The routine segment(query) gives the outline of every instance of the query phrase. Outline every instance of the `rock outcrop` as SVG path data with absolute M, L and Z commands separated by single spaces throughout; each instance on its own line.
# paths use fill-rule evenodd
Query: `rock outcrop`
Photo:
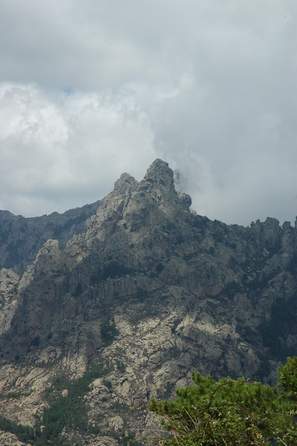
M 288 223 L 281 226 L 277 220 L 269 218 L 264 222 L 256 222 L 247 227 L 229 225 L 200 216 L 190 210 L 191 197 L 176 192 L 172 171 L 164 161 L 156 160 L 148 170 L 141 182 L 124 173 L 116 183 L 113 191 L 99 203 L 64 222 L 64 227 L 49 231 L 51 217 L 43 217 L 40 240 L 30 241 L 28 250 L 19 248 L 21 237 L 14 232 L 15 224 L 6 224 L 18 217 L 5 214 L 5 239 L 0 240 L 0 256 L 3 268 L 0 272 L 0 359 L 0 413 L 17 423 L 34 425 L 49 405 L 45 395 L 52 384 L 54 390 L 56 374 L 62 372 L 71 381 L 90 376 L 85 392 L 80 397 L 87 415 L 88 429 L 83 433 L 73 427 L 62 433 L 75 444 L 119 446 L 132 437 L 142 444 L 143 438 L 153 437 L 159 428 L 154 418 L 146 411 L 147 403 L 152 396 L 169 397 L 177 387 L 187 384 L 194 369 L 218 376 L 227 375 L 273 380 L 278 364 L 289 355 L 297 354 L 297 230 Z M 71 398 L 67 386 L 60 391 L 62 398 Z M 16 250 L 11 246 L 14 236 L 17 241 Z M 87 375 L 93 366 L 97 371 L 94 375 Z M 32 224 L 23 219 L 24 228 Z
M 7 211 L 0 211 L 0 268 L 12 268 L 22 272 L 29 263 L 33 261 L 38 251 L 41 247 L 48 239 L 53 238 L 57 239 L 63 244 L 76 233 L 83 231 L 88 218 L 93 215 L 100 204 L 100 200 L 96 202 L 76 209 L 72 209 L 62 214 L 55 212 L 49 215 L 45 215 L 40 217 L 25 218 L 21 216 L 17 216 Z

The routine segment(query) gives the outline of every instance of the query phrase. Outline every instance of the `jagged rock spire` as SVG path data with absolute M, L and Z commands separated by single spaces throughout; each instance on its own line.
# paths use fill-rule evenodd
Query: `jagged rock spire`
M 174 188 L 174 175 L 172 170 L 169 166 L 168 163 L 160 159 L 156 159 L 151 165 L 147 171 L 144 180 L 153 183 L 157 184 L 158 186 L 162 186 L 166 188 L 166 189 L 170 189 Z
M 127 173 L 123 173 L 120 177 L 115 183 L 114 188 L 114 192 L 116 192 L 120 194 L 124 194 L 132 189 L 134 189 L 138 183 L 137 182 L 134 177 Z

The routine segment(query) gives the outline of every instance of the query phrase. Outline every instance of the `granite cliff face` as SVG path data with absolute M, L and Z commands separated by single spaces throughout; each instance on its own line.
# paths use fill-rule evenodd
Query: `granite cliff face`
M 87 417 L 87 429 L 66 425 L 61 436 L 78 445 L 111 445 L 131 444 L 131 437 L 140 444 L 158 430 L 158 424 L 146 410 L 147 401 L 153 396 L 170 396 L 176 387 L 188 383 L 194 369 L 217 375 L 245 376 L 271 380 L 280 361 L 297 352 L 297 230 L 288 223 L 280 226 L 278 221 L 272 218 L 243 227 L 210 220 L 191 212 L 191 197 L 176 192 L 172 170 L 162 160 L 155 160 L 141 182 L 124 173 L 116 183 L 113 191 L 98 203 L 69 213 L 35 219 L 25 219 L 5 213 L 0 215 L 0 265 L 0 357 L 0 414 L 16 423 L 34 425 L 51 404 L 47 397 L 48 393 L 61 392 L 62 398 L 70 398 L 68 382 L 91 376 L 80 398 Z M 65 389 L 55 390 L 56 376 L 62 372 L 65 378 Z M 90 369 L 97 371 L 88 375 Z
M 47 216 L 28 218 L 17 216 L 7 211 L 0 211 L 0 268 L 12 268 L 18 271 L 23 271 L 26 266 L 33 261 L 38 251 L 47 240 L 53 238 L 58 240 L 62 244 L 72 237 L 75 233 L 83 231 L 86 220 L 92 215 L 95 214 L 97 209 L 100 205 L 100 200 L 92 204 L 86 205 L 80 208 L 70 210 L 62 214 L 55 212 Z

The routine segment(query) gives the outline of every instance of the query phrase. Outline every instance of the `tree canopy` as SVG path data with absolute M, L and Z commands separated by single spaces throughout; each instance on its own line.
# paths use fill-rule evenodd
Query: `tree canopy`
M 168 446 L 174 445 L 185 446 L 297 446 L 297 426 L 296 422 L 297 408 L 297 357 L 292 357 L 279 369 L 277 383 L 272 386 L 257 382 L 250 382 L 243 378 L 236 379 L 224 378 L 218 380 L 198 373 L 193 373 L 193 385 L 178 389 L 174 400 L 163 401 L 151 400 L 150 409 L 162 417 L 162 423 L 170 433 L 169 437 L 160 440 L 160 444 Z

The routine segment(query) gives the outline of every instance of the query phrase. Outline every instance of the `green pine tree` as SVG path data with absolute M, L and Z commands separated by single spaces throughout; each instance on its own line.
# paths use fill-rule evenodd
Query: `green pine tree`
M 197 373 L 193 373 L 193 385 L 178 390 L 175 400 L 163 401 L 151 400 L 150 409 L 162 417 L 162 423 L 171 434 L 169 438 L 159 440 L 160 444 L 165 446 L 297 446 L 297 426 L 295 417 L 297 413 L 297 358 L 289 358 L 286 364 L 279 369 L 277 385 L 271 386 L 256 382 L 250 382 L 242 378 L 238 379 L 225 378 L 218 380 Z

